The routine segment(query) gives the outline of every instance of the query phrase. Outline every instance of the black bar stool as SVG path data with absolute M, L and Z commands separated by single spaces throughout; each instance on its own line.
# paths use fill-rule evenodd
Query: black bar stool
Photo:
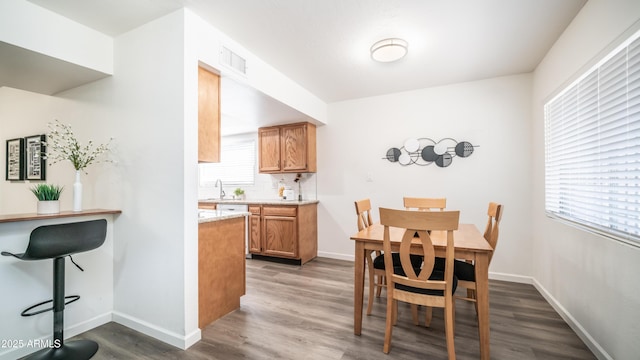
M 65 305 L 78 300 L 80 296 L 76 295 L 65 297 L 65 257 L 69 256 L 74 264 L 81 270 L 84 270 L 74 262 L 70 255 L 95 249 L 101 246 L 105 242 L 107 221 L 103 219 L 90 221 L 42 226 L 38 227 L 31 232 L 26 252 L 18 254 L 3 251 L 0 255 L 13 256 L 21 260 L 36 260 L 53 259 L 53 299 L 39 303 L 24 310 L 20 315 L 25 316 L 31 316 L 51 310 L 54 312 L 53 331 L 54 338 L 53 347 L 41 350 L 27 357 L 26 359 L 64 359 L 81 360 L 90 359 L 98 351 L 98 343 L 88 340 L 80 340 L 64 343 L 63 334 Z M 31 311 L 35 308 L 50 302 L 54 303 L 52 308 L 36 311 Z M 69 301 L 65 304 L 66 297 Z

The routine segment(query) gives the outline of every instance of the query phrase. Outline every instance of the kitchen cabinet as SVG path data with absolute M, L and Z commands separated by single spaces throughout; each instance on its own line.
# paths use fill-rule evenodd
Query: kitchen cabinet
M 297 249 L 298 245 L 297 238 L 297 219 L 296 217 L 297 207 L 285 206 L 264 206 L 262 218 L 263 234 L 262 242 L 263 246 L 262 250 L 265 255 L 272 256 L 295 258 L 298 253 Z
M 199 209 L 216 210 L 217 206 L 217 204 L 216 203 L 204 202 L 200 202 L 198 203 L 198 207 Z
M 220 76 L 202 67 L 198 67 L 198 162 L 220 162 Z
M 199 327 L 202 329 L 219 318 L 240 307 L 240 297 L 244 295 L 246 290 L 245 225 L 244 216 L 223 220 L 199 223 L 198 238 L 198 286 L 199 308 Z
M 251 215 L 249 217 L 249 253 L 261 253 L 261 205 L 249 205 L 248 208 Z
M 252 254 L 297 260 L 303 265 L 317 256 L 317 204 L 307 204 L 305 205 L 263 205 L 250 207 L 250 246 L 249 250 Z
M 289 173 L 316 172 L 316 128 L 314 124 L 304 122 L 293 124 L 262 128 L 259 129 L 259 173 Z

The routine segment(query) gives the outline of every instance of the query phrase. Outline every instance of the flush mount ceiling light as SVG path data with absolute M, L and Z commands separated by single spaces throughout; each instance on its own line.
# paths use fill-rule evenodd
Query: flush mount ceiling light
M 408 43 L 404 40 L 397 38 L 387 38 L 389 39 L 384 39 L 377 42 L 372 46 L 370 50 L 372 59 L 379 62 L 391 62 L 396 61 L 404 57 L 407 53 Z

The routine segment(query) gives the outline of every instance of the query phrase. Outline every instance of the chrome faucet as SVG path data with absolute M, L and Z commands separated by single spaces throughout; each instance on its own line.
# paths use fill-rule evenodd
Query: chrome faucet
M 220 187 L 219 198 L 221 200 L 224 198 L 225 194 L 225 193 L 222 186 L 222 181 L 219 179 L 217 179 L 214 186 L 217 187 L 219 186 Z

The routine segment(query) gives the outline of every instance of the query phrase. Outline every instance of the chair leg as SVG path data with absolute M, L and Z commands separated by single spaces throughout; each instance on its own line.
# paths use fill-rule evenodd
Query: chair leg
M 371 315 L 372 311 L 373 304 L 374 290 L 376 286 L 375 281 L 375 277 L 376 277 L 373 272 L 370 269 L 369 274 L 369 290 L 368 303 L 367 308 L 366 315 Z
M 455 299 L 453 299 L 452 302 L 452 308 L 451 306 L 452 312 L 452 323 L 453 333 L 455 336 L 455 318 L 456 320 L 455 311 Z
M 377 281 L 376 288 L 377 286 L 376 293 L 376 297 L 380 297 L 381 295 L 382 288 L 383 288 L 386 282 L 386 278 L 383 276 L 377 276 Z
M 393 326 L 395 326 L 397 325 L 398 315 L 398 304 L 397 300 L 394 300 L 393 303 L 392 307 L 393 311 Z
M 386 319 L 385 330 L 385 336 L 383 348 L 383 352 L 388 355 L 391 345 L 392 330 L 395 322 L 394 315 L 396 308 L 394 304 L 397 306 L 397 302 L 388 294 L 387 301 Z
M 432 321 L 433 308 L 430 306 L 426 306 L 425 325 L 425 327 L 430 327 L 431 319 Z
M 412 313 L 412 320 L 413 318 L 414 325 L 418 326 L 419 325 L 418 314 L 418 305 L 414 304 L 410 304 Z
M 453 301 L 450 296 L 449 299 L 445 301 L 444 316 L 445 314 L 445 327 L 447 348 L 448 358 L 450 360 L 455 360 L 456 356 L 455 356 L 454 333 L 454 316 Z
M 478 313 L 478 308 L 476 296 L 476 292 L 475 289 L 472 289 L 470 290 L 471 294 L 471 298 L 474 299 L 474 305 L 476 312 L 476 317 Z
M 53 267 L 53 323 L 53 332 L 54 337 L 52 347 L 43 349 L 28 356 L 26 359 L 31 360 L 55 360 L 62 359 L 87 360 L 95 355 L 99 347 L 96 342 L 89 340 L 78 340 L 65 343 L 63 334 L 64 322 L 65 294 L 65 257 L 54 258 Z

